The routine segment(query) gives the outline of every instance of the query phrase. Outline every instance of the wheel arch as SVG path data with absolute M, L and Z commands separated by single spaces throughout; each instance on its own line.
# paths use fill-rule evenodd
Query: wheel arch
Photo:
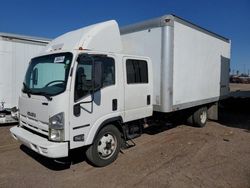
M 119 131 L 123 134 L 123 130 L 122 126 L 123 120 L 121 116 L 114 116 L 116 117 L 111 117 L 106 119 L 99 124 L 99 127 L 98 125 L 94 126 L 93 127 L 90 131 L 90 132 L 86 140 L 86 143 L 84 144 L 88 145 L 92 144 L 97 135 L 100 131 L 101 129 L 110 124 L 112 124 L 116 127 L 117 127 Z

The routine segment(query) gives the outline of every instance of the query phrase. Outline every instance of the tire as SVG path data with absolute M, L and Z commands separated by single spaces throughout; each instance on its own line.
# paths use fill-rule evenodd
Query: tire
M 86 151 L 86 156 L 89 162 L 93 165 L 99 167 L 103 167 L 108 165 L 115 161 L 120 151 L 121 145 L 121 134 L 119 130 L 113 125 L 108 125 L 103 128 L 100 131 L 95 138 L 93 143 Z
M 194 124 L 193 121 L 193 115 L 189 115 L 189 116 L 186 121 L 188 124 L 189 125 L 193 125 Z
M 194 112 L 193 116 L 192 120 L 193 118 L 193 125 L 197 127 L 204 127 L 206 124 L 208 117 L 207 107 L 201 107 L 201 108 Z

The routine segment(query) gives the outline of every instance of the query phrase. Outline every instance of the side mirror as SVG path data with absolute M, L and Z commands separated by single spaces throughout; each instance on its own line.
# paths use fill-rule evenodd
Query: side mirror
M 81 111 L 81 107 L 79 103 L 77 104 L 75 104 L 73 110 L 73 112 L 76 117 L 80 116 Z
M 94 82 L 94 89 L 95 91 L 100 89 L 102 86 L 103 80 L 102 76 L 103 78 L 102 73 L 102 63 L 103 62 L 98 61 L 94 62 L 94 70 L 93 79 L 92 79 Z

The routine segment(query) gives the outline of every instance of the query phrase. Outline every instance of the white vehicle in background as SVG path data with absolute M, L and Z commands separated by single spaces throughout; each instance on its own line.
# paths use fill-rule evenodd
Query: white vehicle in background
M 41 38 L 21 35 L 12 34 L 8 33 L 0 33 L 0 124 L 10 123 L 17 122 L 17 110 L 18 98 L 21 93 L 23 78 L 27 69 L 30 59 L 41 52 L 44 47 L 49 43 L 50 39 Z
M 67 157 L 72 149 L 87 146 L 86 155 L 91 163 L 96 166 L 105 166 L 113 162 L 117 157 L 121 147 L 126 147 L 127 141 L 141 135 L 143 127 L 149 117 L 154 120 L 153 111 L 166 115 L 178 111 L 186 112 L 194 125 L 202 127 L 206 123 L 208 116 L 216 119 L 216 104 L 218 100 L 228 94 L 229 90 L 228 86 L 230 53 L 230 40 L 209 31 L 177 17 L 172 15 L 167 15 L 162 17 L 147 21 L 120 29 L 115 21 L 109 21 L 93 25 L 67 33 L 53 40 L 40 55 L 32 59 L 25 77 L 23 90 L 19 99 L 20 117 L 19 125 L 10 129 L 14 138 L 20 141 L 35 152 L 50 158 L 58 158 Z

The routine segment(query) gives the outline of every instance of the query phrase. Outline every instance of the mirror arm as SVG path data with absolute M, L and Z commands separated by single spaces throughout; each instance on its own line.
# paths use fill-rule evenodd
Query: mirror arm
M 92 95 L 92 99 L 89 101 L 85 101 L 76 103 L 75 105 L 79 105 L 88 103 L 92 103 L 94 100 L 94 94 L 90 94 Z
M 86 101 L 77 103 L 74 105 L 79 105 L 89 103 L 93 102 L 93 100 L 89 101 Z

